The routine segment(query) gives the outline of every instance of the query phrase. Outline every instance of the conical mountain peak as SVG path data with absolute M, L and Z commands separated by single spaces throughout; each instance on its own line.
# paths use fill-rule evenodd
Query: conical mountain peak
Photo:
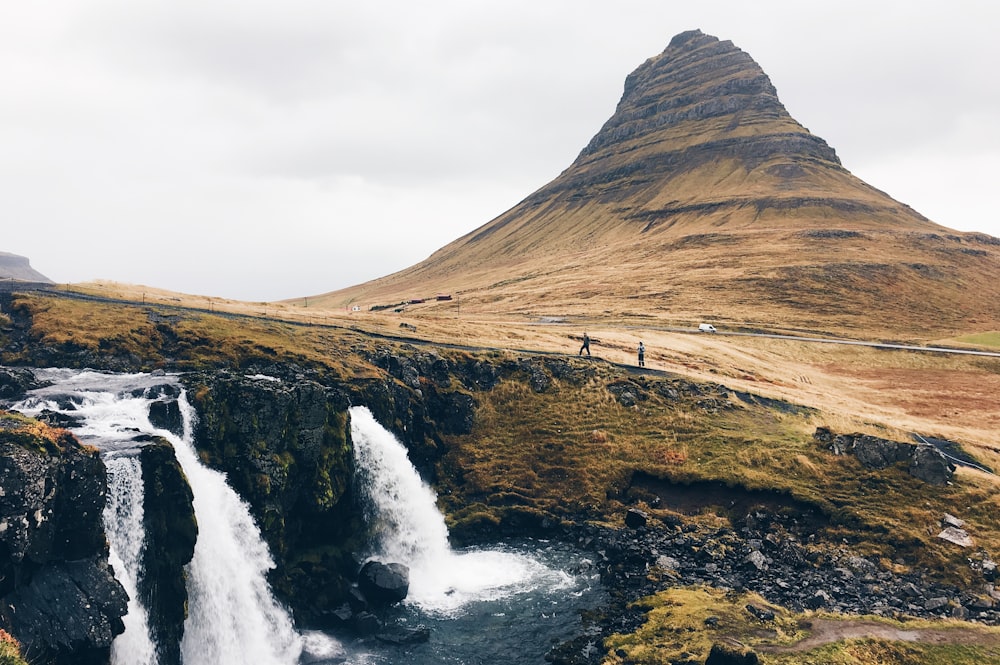
M 780 101 L 775 86 L 752 57 L 729 42 L 694 30 L 676 35 L 663 52 L 645 61 L 627 77 L 617 109 L 565 171 L 502 215 L 439 250 L 423 262 L 386 278 L 319 297 L 320 302 L 380 307 L 447 291 L 462 298 L 462 311 L 518 315 L 602 315 L 727 320 L 814 330 L 821 319 L 837 329 L 877 326 L 950 328 L 971 316 L 1000 323 L 996 308 L 982 315 L 983 303 L 1000 300 L 1000 247 L 982 234 L 960 234 L 938 225 L 849 173 L 830 146 L 792 118 Z
M 809 181 L 811 176 L 848 177 L 833 149 L 794 120 L 783 106 L 769 77 L 749 55 L 731 44 L 696 30 L 679 34 L 662 53 L 646 61 L 628 76 L 616 111 L 562 176 L 537 194 L 544 197 L 562 189 L 597 192 L 616 191 L 622 201 L 637 196 L 648 203 L 664 203 L 660 210 L 644 205 L 648 216 L 668 216 L 682 204 L 688 206 L 702 202 L 733 206 L 746 205 L 753 190 L 772 196 L 794 189 L 800 197 L 807 190 L 813 197 L 823 197 L 829 186 Z M 852 183 L 866 200 L 873 194 L 858 181 Z M 753 180 L 754 188 L 747 188 L 747 179 Z
M 778 98 L 776 90 L 768 77 L 750 56 L 732 44 L 694 30 L 676 36 L 663 53 L 647 61 L 626 78 L 623 96 L 615 113 L 584 150 L 581 157 L 597 154 L 605 147 L 626 142 L 638 143 L 673 138 L 663 148 L 683 149 L 697 138 L 708 141 L 731 137 L 761 137 L 757 129 L 767 125 L 767 135 L 782 130 L 803 140 L 801 147 L 809 154 L 839 164 L 836 154 L 822 140 L 812 136 L 790 117 Z M 670 130 L 697 123 L 694 134 L 670 136 Z M 750 147 L 746 142 L 732 147 L 746 153 Z

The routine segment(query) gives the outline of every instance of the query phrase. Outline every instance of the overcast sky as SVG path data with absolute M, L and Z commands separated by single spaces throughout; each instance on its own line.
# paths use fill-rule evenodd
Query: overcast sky
M 59 283 L 106 279 L 204 295 L 261 301 L 319 294 L 401 270 L 503 212 L 565 169 L 614 111 L 629 72 L 664 49 L 674 34 L 694 28 L 733 42 L 762 65 L 792 116 L 832 146 L 850 171 L 946 227 L 1000 235 L 995 199 L 1000 161 L 1000 3 L 981 1 L 759 1 L 423 0 L 419 2 L 312 0 L 47 0 L 3 3 L 0 15 L 0 250 L 27 256 L 34 268 Z

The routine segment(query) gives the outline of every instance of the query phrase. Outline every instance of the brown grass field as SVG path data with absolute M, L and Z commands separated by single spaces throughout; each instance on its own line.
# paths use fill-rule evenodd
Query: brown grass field
M 188 354 L 195 363 L 203 352 L 236 361 L 242 353 L 323 363 L 346 377 L 370 374 L 373 369 L 352 353 L 379 344 L 426 343 L 431 348 L 528 356 L 577 356 L 583 331 L 592 337 L 591 351 L 610 372 L 635 379 L 680 376 L 814 408 L 818 415 L 773 423 L 756 419 L 709 424 L 726 440 L 736 435 L 746 448 L 736 467 L 707 470 L 719 478 L 737 477 L 764 485 L 771 470 L 798 458 L 806 482 L 814 464 L 807 443 L 814 428 L 822 424 L 838 432 L 867 432 L 905 442 L 911 432 L 957 441 L 986 465 L 1000 469 L 1000 358 L 870 348 L 724 334 L 676 331 L 691 322 L 677 322 L 674 330 L 660 322 L 616 321 L 596 314 L 552 322 L 468 313 L 455 302 L 435 303 L 398 312 L 333 311 L 281 303 L 246 303 L 164 292 L 138 286 L 104 283 L 74 285 L 71 290 L 130 301 L 138 307 L 96 306 L 86 301 L 41 297 L 33 304 L 37 329 L 48 331 L 42 341 L 59 343 L 68 337 L 80 345 L 98 348 L 110 338 L 129 349 L 154 333 L 147 319 L 151 310 L 169 318 L 172 308 L 180 308 L 174 328 L 195 340 L 205 340 L 205 351 L 192 341 Z M 673 429 L 688 427 L 668 412 L 645 423 L 614 406 L 602 384 L 593 386 L 596 411 L 586 417 L 568 417 L 560 429 L 583 441 L 593 432 L 611 427 L 631 434 L 615 443 L 625 467 L 645 455 L 644 430 L 656 441 L 671 440 Z M 483 406 L 482 423 L 495 411 L 494 426 L 502 431 L 504 407 L 524 413 L 538 396 L 522 395 L 513 387 L 498 390 Z M 977 497 L 998 486 L 996 477 L 963 468 L 959 473 L 975 486 Z M 549 425 L 526 418 L 506 435 L 513 441 L 549 430 Z M 515 447 L 505 464 L 522 465 L 531 483 L 532 453 Z M 540 406 L 539 418 L 550 418 L 564 406 L 565 394 L 552 396 L 552 405 Z M 647 346 L 646 370 L 636 367 L 635 347 L 641 339 Z M 617 482 L 610 466 L 606 477 L 592 479 L 594 486 Z M 483 424 L 477 435 L 504 438 Z M 242 321 L 212 315 L 225 312 L 248 316 Z M 490 459 L 484 459 L 484 473 L 494 474 Z M 493 448 L 470 443 L 473 451 Z
M 323 309 L 303 303 L 252 303 L 174 293 L 141 286 L 102 282 L 62 288 L 118 299 L 242 314 L 268 320 L 296 322 L 477 349 L 499 349 L 545 354 L 577 354 L 584 330 L 592 337 L 592 354 L 608 362 L 635 366 L 635 349 L 641 339 L 647 347 L 647 370 L 669 372 L 815 408 L 843 423 L 839 430 L 863 429 L 868 425 L 946 438 L 976 448 L 988 457 L 1000 454 L 1000 358 L 872 348 L 753 337 L 676 331 L 696 327 L 697 319 L 641 321 L 636 317 L 610 317 L 599 311 L 546 323 L 542 317 L 471 312 L 458 301 L 432 302 L 406 308 L 403 312 Z M 986 351 L 1000 351 L 1000 333 L 961 329 L 950 339 L 876 338 L 870 340 L 971 348 Z M 843 331 L 829 330 L 818 334 L 834 338 Z M 727 326 L 715 321 L 722 334 Z M 794 332 L 779 327 L 771 332 Z

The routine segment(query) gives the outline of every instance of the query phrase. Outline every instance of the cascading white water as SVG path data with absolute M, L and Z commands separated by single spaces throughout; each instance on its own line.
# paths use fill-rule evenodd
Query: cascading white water
M 199 535 L 188 571 L 189 614 L 182 643 L 182 654 L 185 665 L 284 665 L 297 662 L 302 649 L 301 641 L 288 614 L 275 600 L 266 579 L 267 571 L 274 567 L 274 563 L 247 506 L 227 484 L 224 475 L 201 464 L 192 444 L 193 410 L 183 393 L 179 400 L 184 420 L 184 436 L 180 439 L 167 432 L 173 441 L 176 456 L 192 488 Z
M 456 612 L 472 601 L 496 599 L 544 585 L 548 588 L 569 585 L 573 580 L 563 572 L 553 570 L 523 554 L 495 550 L 453 551 L 448 542 L 448 531 L 442 515 L 436 506 L 436 494 L 421 478 L 409 459 L 405 447 L 387 430 L 382 427 L 366 407 L 352 407 L 350 411 L 353 443 L 360 488 L 369 506 L 369 518 L 377 536 L 373 556 L 386 562 L 400 562 L 410 567 L 410 585 L 407 601 L 416 604 L 426 611 L 447 614 Z
M 143 481 L 140 460 L 134 455 L 109 454 L 105 457 L 108 479 L 108 495 L 103 517 L 110 547 L 109 559 L 116 576 L 129 596 L 128 613 L 124 618 L 125 632 L 114 641 L 112 647 L 112 662 L 117 664 L 142 665 L 157 665 L 156 645 L 151 641 L 146 608 L 139 602 L 137 586 L 140 573 L 145 542 L 145 533 L 143 523 Z
M 183 392 L 178 399 L 184 424 L 182 437 L 153 426 L 149 419 L 149 400 L 142 390 L 171 380 L 142 374 L 120 375 L 60 370 L 41 373 L 55 385 L 33 391 L 31 398 L 13 407 L 30 415 L 48 409 L 83 419 L 71 428 L 78 437 L 102 450 L 109 473 L 111 489 L 105 520 L 117 576 L 134 600 L 142 549 L 142 480 L 138 459 L 117 453 L 135 448 L 134 437 L 139 432 L 168 439 L 192 489 L 199 532 L 193 559 L 188 567 L 188 614 L 181 648 L 184 665 L 295 665 L 303 650 L 303 642 L 287 612 L 273 597 L 265 575 L 275 565 L 246 505 L 227 484 L 224 475 L 201 464 L 193 445 L 194 412 Z M 126 632 L 114 641 L 114 665 L 154 665 L 157 661 L 141 604 L 133 600 L 126 621 Z M 339 645 L 331 638 L 313 635 L 309 647 L 313 653 L 339 654 Z

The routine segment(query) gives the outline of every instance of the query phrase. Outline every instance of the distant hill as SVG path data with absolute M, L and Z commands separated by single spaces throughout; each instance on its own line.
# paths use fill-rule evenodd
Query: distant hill
M 0 252 L 0 280 L 43 283 L 48 284 L 53 284 L 54 282 L 31 267 L 28 258 L 21 256 L 5 252 Z
M 938 225 L 845 170 L 833 149 L 793 119 L 780 102 L 772 82 L 751 57 L 730 43 L 695 30 L 675 36 L 663 53 L 646 61 L 628 76 L 616 111 L 564 173 L 500 216 L 446 246 L 415 266 L 371 282 L 309 298 L 313 305 L 383 307 L 429 297 L 413 311 L 460 307 L 462 312 L 522 316 L 606 317 L 774 326 L 799 330 L 924 336 L 1000 326 L 1000 240 L 983 234 L 957 232 Z M 438 292 L 453 296 L 453 301 L 436 301 Z

